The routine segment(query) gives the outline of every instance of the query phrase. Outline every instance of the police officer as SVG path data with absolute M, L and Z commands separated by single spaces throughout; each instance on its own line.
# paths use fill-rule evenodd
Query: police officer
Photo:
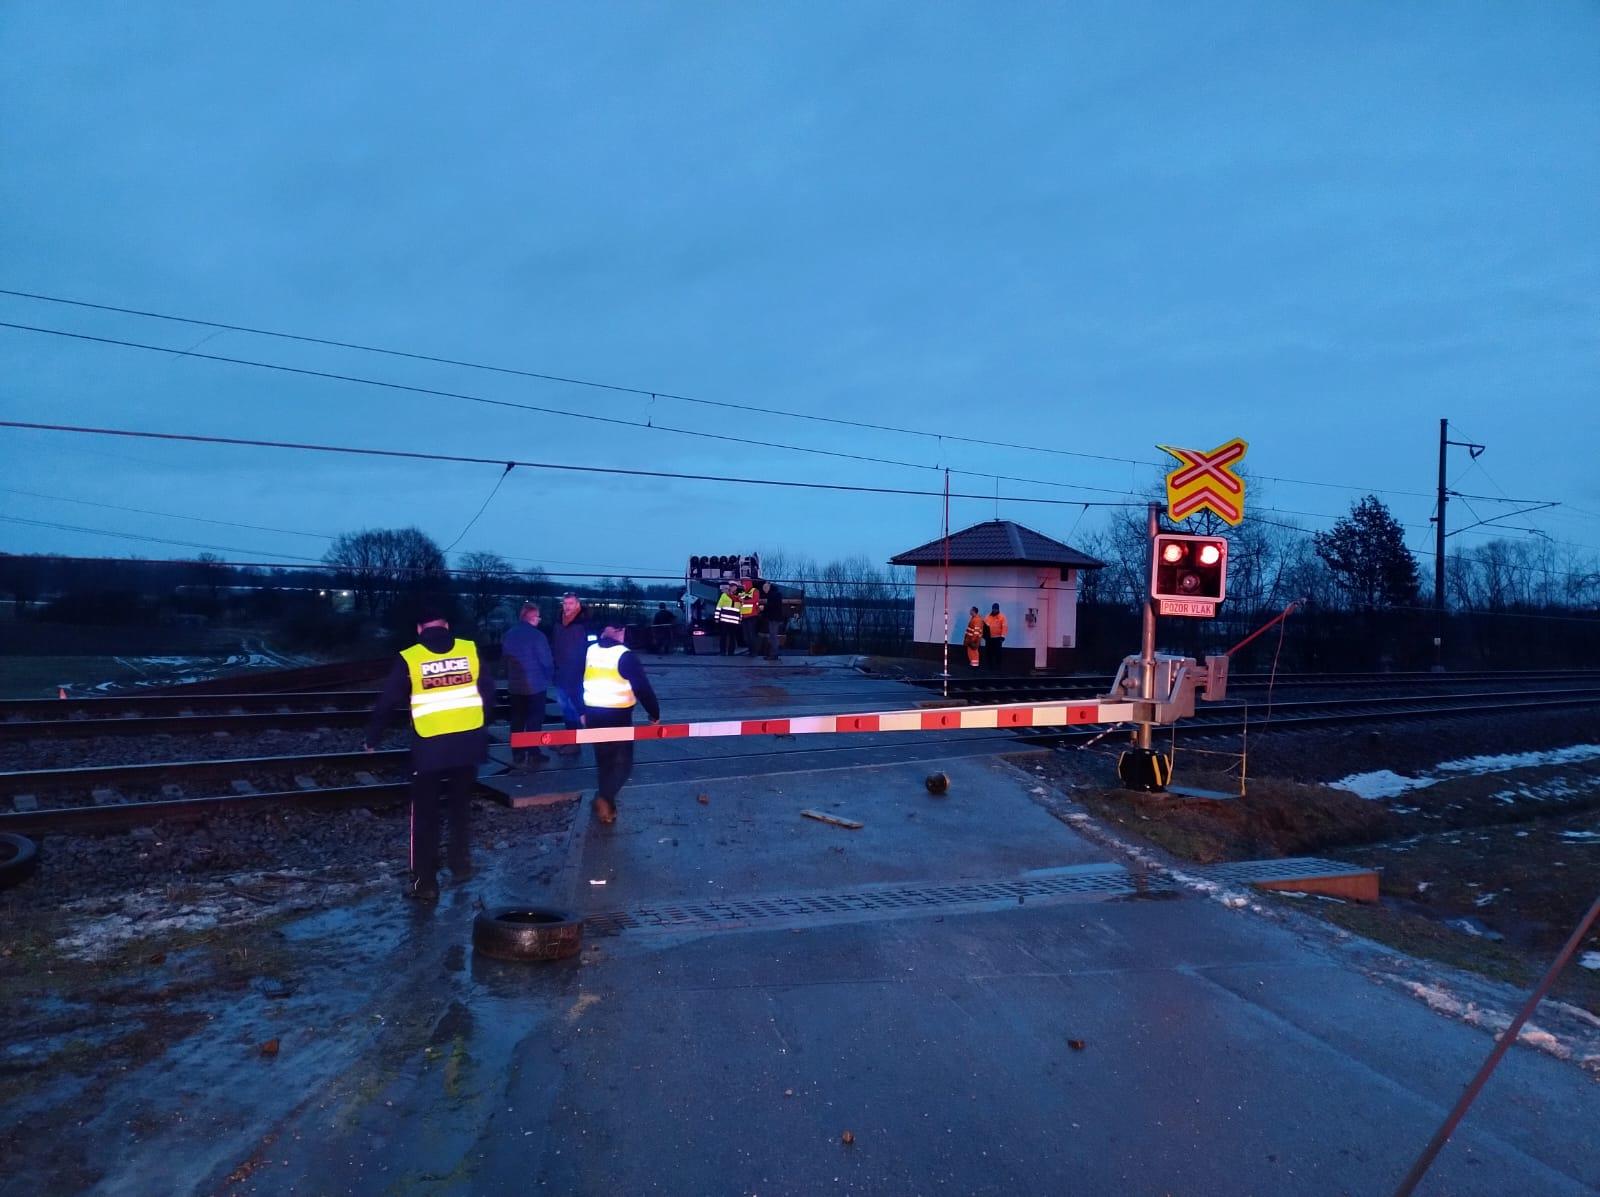
M 450 804 L 449 867 L 456 882 L 471 876 L 470 805 L 479 765 L 487 759 L 486 712 L 493 710 L 493 683 L 482 668 L 474 641 L 455 638 L 443 613 L 429 609 L 416 624 L 419 642 L 397 655 L 365 731 L 365 751 L 373 752 L 394 709 L 409 701 L 413 732 L 410 747 L 410 876 L 404 895 L 427 902 L 438 899 L 439 800 L 447 791 Z
M 652 724 L 661 721 L 658 700 L 636 655 L 624 645 L 625 629 L 614 624 L 606 626 L 597 642 L 588 648 L 583 679 L 584 725 L 589 728 L 631 727 L 636 703 L 643 703 Z M 630 739 L 617 742 L 595 742 L 594 747 L 598 775 L 597 792 L 592 805 L 597 819 L 606 825 L 616 822 L 616 798 L 632 770 L 634 742 Z

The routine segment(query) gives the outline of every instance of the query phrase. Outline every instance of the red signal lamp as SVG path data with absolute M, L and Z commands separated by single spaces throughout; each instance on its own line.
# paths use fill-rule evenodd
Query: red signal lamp
M 1150 597 L 1162 602 L 1162 614 L 1213 615 L 1217 604 L 1226 598 L 1227 543 L 1226 538 L 1178 534 L 1158 534 L 1154 547 L 1150 583 Z

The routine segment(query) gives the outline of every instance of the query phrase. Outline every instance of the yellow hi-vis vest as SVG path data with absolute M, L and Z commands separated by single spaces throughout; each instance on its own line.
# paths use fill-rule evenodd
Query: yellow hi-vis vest
M 589 708 L 623 709 L 635 705 L 636 697 L 630 683 L 621 674 L 619 669 L 621 658 L 628 650 L 624 645 L 603 646 L 597 643 L 590 645 L 586 653 L 583 683 L 583 702 Z
M 738 592 L 738 601 L 741 617 L 746 618 L 752 617 L 756 613 L 757 599 L 757 593 L 753 588 L 749 590 L 742 590 Z
M 401 651 L 410 675 L 411 689 L 410 709 L 415 733 L 424 738 L 482 728 L 485 722 L 482 699 L 478 687 L 480 668 L 477 650 L 474 641 L 457 639 L 445 653 L 434 653 L 420 643 Z

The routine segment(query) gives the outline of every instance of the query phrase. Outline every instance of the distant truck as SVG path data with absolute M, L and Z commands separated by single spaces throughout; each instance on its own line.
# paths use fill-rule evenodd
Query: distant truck
M 690 557 L 686 574 L 684 601 L 685 612 L 691 611 L 695 599 L 703 600 L 707 621 L 726 582 L 736 582 L 741 578 L 762 579 L 759 554 L 751 553 L 743 555 L 696 555 Z M 792 624 L 804 614 L 804 592 L 800 587 L 774 578 L 784 595 L 784 614 Z

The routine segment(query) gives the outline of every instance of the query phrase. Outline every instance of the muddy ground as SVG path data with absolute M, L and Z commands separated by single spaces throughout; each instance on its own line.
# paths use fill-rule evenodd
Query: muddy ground
M 1047 774 L 1105 822 L 1183 859 L 1204 862 L 1315 854 L 1381 870 L 1381 905 L 1300 901 L 1297 907 L 1382 943 L 1526 988 L 1533 986 L 1600 892 L 1600 755 L 1559 749 L 1600 743 L 1600 719 L 1590 712 L 1417 721 L 1381 730 L 1255 731 L 1250 738 L 1242 797 L 1238 738 L 1179 739 L 1174 783 L 1231 795 L 1218 801 L 1136 793 L 1114 786 L 1116 749 L 1066 750 L 1050 755 Z M 1592 931 L 1556 988 L 1557 996 L 1600 1015 L 1600 966 L 1600 936 Z M 1360 785 L 1393 796 L 1365 798 L 1327 783 L 1370 774 Z
M 316 932 L 319 921 L 339 918 L 360 896 L 388 894 L 397 908 L 406 867 L 407 823 L 403 806 L 335 812 L 290 811 L 95 836 L 48 837 L 42 844 L 39 872 L 0 896 L 0 1109 L 0 1159 L 22 1167 L 29 1192 L 79 1192 L 100 1180 L 100 1146 L 72 1135 L 83 1109 L 99 1109 L 119 1075 L 193 1044 L 220 1057 L 259 1061 L 266 1081 L 283 1042 L 335 1044 L 373 1029 L 355 1025 L 318 997 L 351 968 L 347 936 Z M 515 812 L 481 799 L 474 815 L 473 838 L 478 859 L 514 844 L 538 863 L 529 884 L 546 885 L 560 864 L 576 802 Z M 134 1110 L 122 1131 L 130 1143 L 156 1128 Z M 448 897 L 455 880 L 446 869 L 440 876 Z M 47 1159 L 37 1149 L 41 1141 L 53 1144 Z M 182 1119 L 181 1107 L 160 1117 Z

